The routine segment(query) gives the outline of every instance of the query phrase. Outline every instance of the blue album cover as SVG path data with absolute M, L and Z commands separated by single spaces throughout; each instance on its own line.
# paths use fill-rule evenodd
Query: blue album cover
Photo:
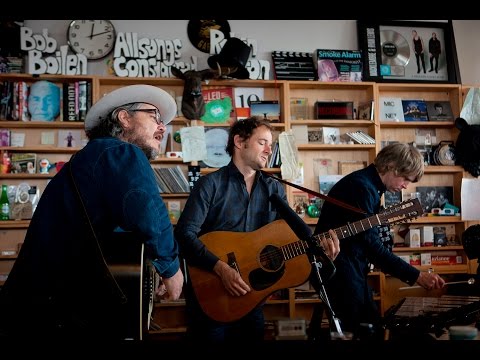
M 404 121 L 428 121 L 428 118 L 426 102 L 422 100 L 402 100 L 402 104 L 404 115 Z

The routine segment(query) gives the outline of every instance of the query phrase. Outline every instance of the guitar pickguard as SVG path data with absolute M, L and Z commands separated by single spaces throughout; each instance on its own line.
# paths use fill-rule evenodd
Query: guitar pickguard
M 283 265 L 280 269 L 275 272 L 269 272 L 262 270 L 264 269 L 259 268 L 252 270 L 249 274 L 249 280 L 250 284 L 255 291 L 260 291 L 268 288 L 277 283 L 279 279 L 283 276 L 285 271 L 285 267 Z
M 255 291 L 263 290 L 272 286 L 284 275 L 285 269 L 285 263 L 281 249 L 279 247 L 272 245 L 266 245 L 260 252 L 258 257 L 261 267 L 252 270 L 249 274 L 249 280 L 250 284 Z

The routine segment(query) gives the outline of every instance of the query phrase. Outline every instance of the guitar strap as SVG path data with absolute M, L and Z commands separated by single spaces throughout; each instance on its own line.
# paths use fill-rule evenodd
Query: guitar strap
M 107 279 L 106 279 L 112 286 L 112 290 L 115 295 L 120 299 L 120 303 L 123 304 L 127 303 L 127 297 L 121 289 L 118 283 L 111 272 L 104 257 L 103 252 L 91 222 L 82 198 L 74 178 L 71 164 L 74 158 L 75 154 L 74 153 L 69 162 L 64 166 L 67 166 L 70 174 L 70 178 L 74 186 L 78 198 L 82 208 L 83 208 L 85 221 L 95 242 L 95 247 L 97 254 L 97 256 L 101 263 L 103 268 L 103 272 L 102 273 L 106 275 Z
M 363 214 L 368 214 L 363 210 L 358 208 L 329 196 L 322 194 L 301 186 L 287 181 L 273 175 L 273 174 L 260 170 L 262 174 L 273 178 L 280 182 L 301 190 L 316 196 L 342 207 L 346 208 L 355 212 Z

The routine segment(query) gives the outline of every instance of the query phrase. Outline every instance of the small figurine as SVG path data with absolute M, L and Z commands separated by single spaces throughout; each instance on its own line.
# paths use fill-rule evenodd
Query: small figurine
M 44 158 L 39 161 L 39 173 L 44 174 L 48 174 L 50 167 L 50 163 L 48 159 Z

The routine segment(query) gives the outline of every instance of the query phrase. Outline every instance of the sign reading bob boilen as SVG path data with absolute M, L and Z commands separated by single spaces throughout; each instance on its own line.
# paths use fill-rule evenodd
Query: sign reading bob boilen
M 193 46 L 199 50 L 205 53 L 210 53 L 210 30 L 212 29 L 220 31 L 225 35 L 225 39 L 230 37 L 230 26 L 227 20 L 189 20 L 187 31 L 189 39 Z

